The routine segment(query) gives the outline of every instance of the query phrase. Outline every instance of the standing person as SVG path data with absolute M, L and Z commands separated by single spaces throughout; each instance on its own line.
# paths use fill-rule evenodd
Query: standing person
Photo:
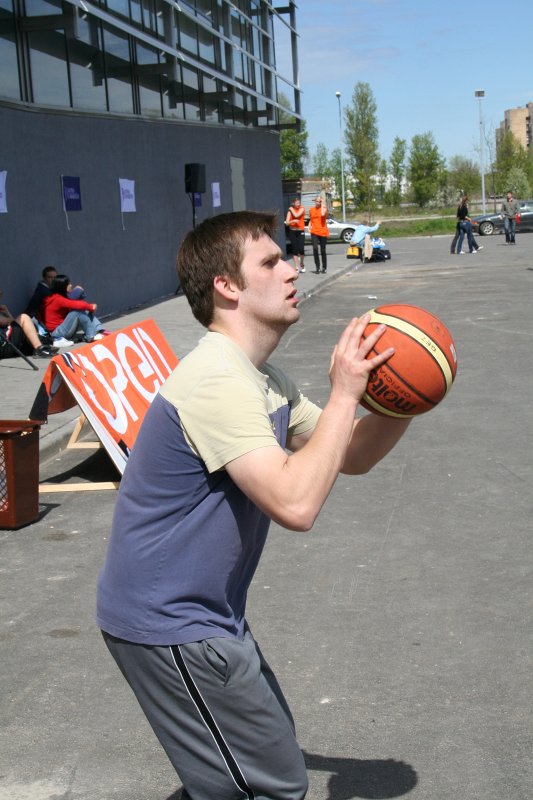
M 11 345 L 15 346 L 25 356 L 34 356 L 42 358 L 50 358 L 58 352 L 57 348 L 42 344 L 29 316 L 23 312 L 15 318 L 7 306 L 0 302 L 0 359 L 18 357 L 18 353 Z M 4 294 L 0 288 L 0 298 Z
M 472 226 L 467 203 L 468 203 L 468 195 L 463 195 L 457 210 L 457 216 L 459 227 L 459 237 L 457 243 L 457 254 L 466 254 L 462 249 L 465 234 L 466 232 L 470 255 L 474 254 L 479 250 L 483 249 L 483 246 L 478 245 L 474 237 L 472 230 Z
M 326 245 L 329 235 L 329 231 L 327 227 L 327 205 L 319 195 L 315 200 L 315 206 L 310 208 L 310 213 L 309 230 L 311 234 L 312 245 L 315 268 L 315 274 L 324 273 L 327 271 L 327 262 Z M 319 248 L 322 261 L 322 268 L 320 268 Z
M 459 209 L 463 201 L 463 195 L 461 195 L 459 199 L 459 203 L 456 216 L 456 227 L 454 235 L 450 247 L 450 254 L 456 254 L 456 248 L 457 244 L 460 234 L 460 228 Z
M 299 198 L 295 198 L 292 204 L 288 209 L 285 221 L 289 231 L 289 238 L 294 264 L 294 268 L 301 273 L 305 273 L 304 259 L 305 253 L 305 236 L 304 232 L 305 224 L 305 208 L 302 206 Z
M 504 221 L 505 235 L 507 244 L 515 244 L 516 222 L 516 216 L 520 211 L 520 207 L 518 201 L 514 199 L 512 191 L 508 191 L 501 207 L 500 214 Z
M 391 450 L 405 432 L 409 421 L 371 415 L 355 418 L 370 372 L 393 355 L 392 347 L 372 358 L 368 355 L 386 328 L 383 324 L 365 340 L 362 335 L 370 316 L 352 320 L 340 337 L 329 362 L 330 396 L 323 410 L 303 396 L 292 380 L 268 361 L 286 330 L 299 319 L 295 272 L 273 240 L 278 226 L 276 215 L 245 211 L 210 217 L 186 235 L 178 255 L 178 277 L 195 316 L 209 331 L 195 349 L 179 363 L 148 409 L 124 473 L 117 500 L 108 551 L 98 582 L 97 620 L 107 644 L 184 785 L 183 798 L 230 800 L 237 798 L 302 800 L 308 788 L 304 761 L 295 737 L 293 719 L 281 690 L 245 621 L 246 594 L 263 549 L 271 518 L 288 530 L 309 531 L 339 474 L 365 474 Z
M 43 298 L 43 324 L 52 337 L 56 346 L 62 347 L 71 346 L 78 327 L 81 327 L 86 342 L 91 342 L 95 339 L 101 339 L 106 333 L 101 322 L 93 315 L 98 306 L 94 303 L 89 303 L 84 300 L 73 300 L 68 295 L 72 288 L 72 284 L 69 277 L 65 275 L 58 275 L 53 279 L 50 289 L 50 294 Z

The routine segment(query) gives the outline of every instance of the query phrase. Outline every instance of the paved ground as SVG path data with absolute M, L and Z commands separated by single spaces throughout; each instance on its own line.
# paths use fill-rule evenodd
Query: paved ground
M 326 400 L 328 354 L 347 320 L 377 303 L 397 301 L 422 305 L 440 316 L 453 331 L 459 355 L 458 377 L 450 395 L 440 407 L 416 421 L 396 451 L 365 478 L 340 478 L 311 534 L 288 533 L 275 525 L 249 596 L 249 620 L 291 703 L 310 772 L 310 800 L 411 797 L 415 800 L 530 800 L 533 796 L 531 682 L 531 549 L 532 319 L 530 307 L 533 278 L 530 237 L 522 235 L 516 247 L 506 247 L 501 237 L 480 240 L 486 248 L 476 256 L 450 257 L 447 238 L 390 240 L 393 261 L 352 270 L 341 246 L 331 246 L 331 270 L 337 277 L 302 304 L 302 320 L 283 338 L 276 359 L 315 400 Z M 43 495 L 41 520 L 18 531 L 2 531 L 2 740 L 0 748 L 0 800 L 175 800 L 180 786 L 115 666 L 106 653 L 93 623 L 95 580 L 105 552 L 114 500 L 114 492 Z M 110 324 L 111 329 L 151 315 L 180 356 L 194 344 L 202 330 L 190 318 L 184 298 L 174 298 Z M 3 416 L 24 417 L 39 379 L 17 362 L 1 363 Z M 95 455 L 79 466 L 79 453 L 66 452 L 43 463 L 43 478 L 68 470 L 104 477 L 109 471 L 105 455 Z M 50 455 L 73 422 L 61 420 L 42 453 Z M 303 291 L 314 292 L 316 277 L 306 273 L 299 282 Z

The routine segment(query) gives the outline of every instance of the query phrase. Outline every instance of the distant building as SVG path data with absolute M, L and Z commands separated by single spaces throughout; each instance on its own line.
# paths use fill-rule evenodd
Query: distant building
M 282 207 L 279 141 L 279 94 L 288 97 L 295 120 L 301 119 L 297 61 L 296 1 L 275 4 L 264 0 L 0 0 L 0 240 L 2 244 L 0 283 L 12 310 L 22 310 L 44 265 L 51 264 L 86 286 L 102 314 L 122 310 L 173 292 L 176 287 L 175 256 L 179 241 L 194 222 L 216 213 L 244 209 Z M 128 212 L 122 208 L 120 191 L 127 180 Z M 185 187 L 185 165 L 192 165 L 191 180 Z M 65 175 L 72 204 L 65 207 Z M 193 206 L 193 192 L 199 187 L 204 191 Z
M 500 123 L 499 127 L 496 131 L 496 140 L 497 144 L 505 133 L 512 132 L 515 137 L 525 150 L 531 151 L 532 147 L 532 132 L 533 103 L 529 103 L 524 107 L 520 107 L 504 111 L 504 120 Z

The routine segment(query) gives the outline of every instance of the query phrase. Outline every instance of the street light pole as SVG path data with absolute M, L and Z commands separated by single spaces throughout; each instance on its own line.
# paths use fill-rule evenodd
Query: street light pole
M 484 152 L 484 145 L 482 107 L 482 100 L 486 94 L 484 90 L 475 90 L 475 96 L 479 101 L 479 113 L 480 135 L 480 165 L 482 189 L 482 210 L 484 215 L 486 212 L 485 185 L 484 164 L 483 156 Z
M 339 113 L 340 142 L 341 177 L 341 185 L 342 207 L 342 217 L 344 223 L 346 221 L 345 202 L 344 168 L 343 147 L 343 132 L 342 123 L 341 100 L 341 92 L 337 90 L 336 95 L 338 101 Z

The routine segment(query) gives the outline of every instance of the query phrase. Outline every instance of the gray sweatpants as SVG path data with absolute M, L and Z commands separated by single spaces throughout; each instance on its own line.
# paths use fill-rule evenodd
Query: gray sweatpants
M 239 800 L 243 797 L 258 800 L 301 800 L 307 793 L 307 777 L 303 756 L 295 739 L 293 718 L 278 683 L 249 631 L 243 641 L 220 637 L 182 645 L 162 646 L 146 646 L 118 639 L 103 632 L 106 644 L 137 698 L 147 718 L 192 800 Z

